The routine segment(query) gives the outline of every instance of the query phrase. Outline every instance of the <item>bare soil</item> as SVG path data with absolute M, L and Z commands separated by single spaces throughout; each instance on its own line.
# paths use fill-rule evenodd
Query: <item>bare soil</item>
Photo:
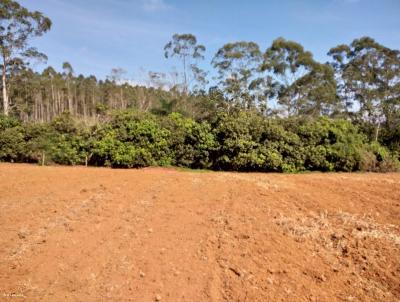
M 0 300 L 11 301 L 372 301 L 400 301 L 400 174 L 332 174 L 312 173 L 295 175 L 200 172 L 179 171 L 171 169 L 116 170 L 101 168 L 67 167 L 41 167 L 29 165 L 0 164 Z

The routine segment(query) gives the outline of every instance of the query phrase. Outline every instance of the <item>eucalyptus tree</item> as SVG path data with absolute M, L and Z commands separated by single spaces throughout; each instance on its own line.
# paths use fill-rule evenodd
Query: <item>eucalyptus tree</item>
M 119 68 L 112 68 L 110 75 L 109 74 L 108 79 L 114 83 L 119 86 L 118 97 L 120 105 L 114 104 L 111 105 L 112 108 L 120 107 L 122 109 L 126 109 L 127 107 L 126 101 L 125 101 L 123 93 L 123 84 L 125 84 L 127 80 L 126 77 L 127 71 L 122 68 L 118 67 Z
M 67 93 L 67 101 L 68 107 L 67 105 L 68 111 L 72 114 L 74 114 L 74 108 L 73 91 L 72 93 L 73 86 L 72 88 L 74 77 L 74 71 L 71 64 L 69 62 L 65 62 L 62 64 L 63 72 L 63 77 L 65 81 L 66 85 Z
M 17 69 L 21 69 L 31 58 L 46 59 L 46 56 L 33 47 L 29 47 L 29 42 L 31 38 L 41 36 L 51 28 L 51 20 L 38 11 L 30 11 L 16 2 L 11 0 L 0 0 L 0 47 L 1 59 L 2 81 L 3 111 L 5 115 L 9 115 L 10 105 L 8 91 L 8 77 Z
M 148 71 L 148 84 L 151 88 L 152 87 L 159 89 L 166 89 L 171 88 L 171 84 L 169 81 L 169 79 L 167 73 L 161 72 Z
M 50 66 L 43 70 L 42 75 L 43 79 L 44 79 L 47 85 L 46 86 L 45 91 L 49 90 L 48 101 L 48 105 L 51 106 L 51 110 L 49 120 L 60 113 L 59 106 L 58 101 L 57 103 L 56 92 L 57 90 L 55 80 L 56 82 L 57 72 Z
M 86 78 L 85 84 L 86 92 L 86 96 L 87 98 L 86 103 L 89 116 L 94 117 L 96 116 L 96 105 L 98 101 L 98 83 L 97 79 L 94 75 L 90 75 L 90 76 Z
M 327 115 L 331 116 L 340 115 L 342 111 L 341 104 L 337 96 L 336 89 L 336 83 L 333 68 L 327 64 L 315 63 L 311 70 L 293 83 L 288 90 L 291 94 L 296 95 L 293 102 L 296 109 L 296 114 L 301 115 L 317 117 L 321 115 Z
M 278 104 L 285 108 L 289 116 L 297 113 L 299 105 L 298 102 L 301 88 L 298 81 L 309 72 L 315 64 L 311 53 L 304 50 L 303 46 L 296 42 L 286 40 L 282 38 L 277 38 L 265 52 L 261 70 L 265 72 L 269 72 L 274 78 L 273 84 L 275 88 Z
M 195 64 L 192 64 L 191 67 L 191 71 L 193 75 L 193 79 L 194 83 L 192 89 L 197 93 L 202 92 L 200 91 L 205 91 L 206 87 L 209 82 L 207 78 L 208 74 L 209 73 L 199 67 Z
M 200 60 L 204 59 L 204 54 L 206 49 L 204 45 L 198 44 L 197 39 L 194 35 L 190 34 L 174 34 L 171 41 L 166 44 L 164 48 L 164 52 L 165 58 L 169 58 L 176 57 L 182 62 L 183 86 L 183 90 L 184 94 L 188 93 L 190 85 L 193 80 L 201 80 L 205 79 L 205 75 L 203 71 L 198 67 L 197 62 Z
M 307 115 L 318 116 L 322 114 L 329 115 L 335 114 L 341 111 L 336 94 L 336 83 L 333 68 L 326 64 L 322 64 L 314 60 L 312 53 L 305 50 L 303 46 L 296 42 L 278 38 L 272 44 L 265 52 L 261 70 L 270 74 L 274 78 L 270 82 L 273 86 L 271 89 L 274 93 L 278 104 L 281 105 L 288 116 L 295 115 Z
M 25 121 L 34 120 L 40 120 L 41 118 L 40 114 L 42 106 L 41 97 L 40 93 L 42 86 L 42 82 L 40 77 L 29 68 L 25 68 L 14 74 L 13 77 L 9 78 L 9 86 L 8 93 L 10 97 L 13 101 L 13 113 L 19 116 L 21 120 Z
M 338 86 L 339 94 L 343 101 L 349 106 L 353 106 L 353 110 L 358 110 L 358 118 L 366 119 L 375 124 L 375 132 L 374 139 L 378 140 L 381 124 L 385 121 L 387 128 L 395 125 L 394 121 L 399 120 L 400 114 L 400 51 L 391 49 L 380 44 L 371 38 L 367 37 L 363 37 L 359 39 L 356 39 L 349 45 L 342 44 L 331 49 L 328 54 L 333 58 L 332 66 L 336 69 L 339 84 Z
M 240 42 L 227 43 L 217 51 L 212 61 L 213 67 L 217 69 L 219 82 L 228 100 L 234 105 L 249 109 L 257 106 L 266 101 L 266 96 L 264 86 L 266 79 L 260 76 L 259 67 L 262 60 L 262 54 L 258 45 L 254 42 L 238 41 Z

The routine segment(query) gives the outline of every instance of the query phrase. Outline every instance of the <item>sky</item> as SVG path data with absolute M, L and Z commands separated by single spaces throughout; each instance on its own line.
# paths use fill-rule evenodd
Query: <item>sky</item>
M 210 61 L 218 49 L 226 43 L 238 41 L 252 41 L 258 43 L 263 51 L 269 46 L 275 38 L 282 37 L 299 42 L 308 50 L 312 52 L 317 60 L 325 62 L 329 59 L 326 54 L 330 48 L 342 43 L 349 44 L 353 39 L 365 36 L 370 36 L 380 43 L 391 48 L 400 49 L 400 0 L 201 0 L 33 0 L 18 0 L 22 5 L 32 10 L 39 10 L 54 22 L 51 31 L 31 42 L 48 56 L 48 64 L 61 71 L 62 62 L 69 61 L 77 74 L 94 75 L 102 80 L 109 74 L 112 68 L 122 68 L 127 71 L 126 77 L 138 83 L 142 82 L 147 71 L 169 72 L 179 67 L 178 62 L 165 59 L 163 49 L 174 33 L 192 33 L 207 49 L 203 68 L 210 69 Z M 41 70 L 45 65 L 34 67 Z

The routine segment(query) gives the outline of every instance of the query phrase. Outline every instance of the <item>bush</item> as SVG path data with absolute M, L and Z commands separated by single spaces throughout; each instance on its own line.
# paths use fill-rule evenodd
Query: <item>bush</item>
M 379 172 L 385 172 L 400 171 L 400 163 L 395 155 L 391 154 L 389 150 L 378 143 L 375 142 L 368 145 L 366 149 L 363 153 L 360 168 L 360 170 L 364 171 Z
M 305 146 L 305 156 L 306 158 L 304 166 L 306 170 L 335 171 L 344 171 L 348 172 L 358 170 L 361 159 L 361 152 L 365 149 L 366 137 L 358 131 L 357 127 L 345 120 L 334 120 L 324 117 L 310 121 L 299 121 L 300 125 L 296 131 Z
M 211 157 L 216 148 L 216 143 L 214 134 L 209 123 L 205 122 L 199 123 L 191 119 L 183 118 L 181 114 L 173 113 L 163 120 L 163 126 L 167 128 L 172 134 L 170 138 L 170 143 L 169 147 L 174 159 L 173 164 L 177 166 L 202 169 L 210 168 L 212 164 L 212 159 Z
M 216 155 L 214 167 L 218 169 L 227 170 L 250 171 L 281 171 L 289 172 L 301 170 L 303 165 L 303 158 L 301 150 L 301 143 L 298 136 L 285 130 L 283 126 L 279 125 L 279 121 L 271 120 L 266 119 L 258 114 L 247 112 L 240 112 L 233 115 L 220 114 L 214 124 L 217 142 L 219 146 Z
M 26 130 L 27 150 L 26 155 L 29 159 L 29 161 L 39 162 L 44 164 L 51 163 L 70 165 L 83 164 L 85 161 L 85 151 L 87 148 L 87 139 L 82 136 L 85 130 L 83 126 L 79 125 L 69 114 L 65 114 L 58 117 L 48 124 L 28 124 L 25 126 Z
M 269 154 L 273 154 L 273 158 L 271 158 L 276 160 L 269 161 L 267 156 L 265 168 L 266 171 L 291 172 L 295 172 L 304 170 L 304 162 L 305 160 L 303 143 L 298 135 L 286 129 L 285 128 L 281 120 L 266 120 L 263 130 L 261 143 L 266 146 Z M 277 160 L 279 154 L 281 158 L 281 164 L 277 166 Z
M 243 171 L 257 169 L 261 169 L 265 161 L 265 155 L 262 154 L 260 146 L 260 130 L 262 122 L 262 118 L 256 115 L 246 112 L 240 112 L 235 115 L 229 115 L 225 113 L 220 113 L 213 124 L 215 135 L 218 145 L 215 156 L 214 168 L 222 170 L 238 170 Z
M 209 121 L 196 121 L 176 113 L 165 116 L 159 116 L 127 110 L 118 112 L 106 117 L 104 122 L 90 128 L 73 119 L 69 114 L 61 115 L 50 123 L 34 124 L 27 123 L 23 124 L 13 118 L 0 116 L 0 161 L 9 161 L 51 163 L 72 165 L 85 164 L 126 168 L 152 166 L 162 166 L 173 165 L 183 167 L 220 170 L 294 172 L 307 170 L 324 171 L 377 171 L 382 172 L 398 170 L 400 165 L 398 158 L 399 154 L 377 143 L 369 143 L 366 135 L 361 132 L 357 126 L 345 120 L 322 118 L 310 120 L 288 118 L 284 119 L 270 119 L 251 111 L 237 111 L 230 114 L 219 112 Z
M 169 141 L 172 134 L 166 129 L 161 128 L 154 116 L 148 115 L 144 115 L 129 111 L 116 114 L 111 121 L 107 123 L 99 130 L 93 143 L 93 163 L 104 165 L 110 165 L 113 167 L 124 167 L 128 168 L 158 165 L 162 166 L 171 164 L 172 160 L 169 150 Z
M 23 127 L 17 120 L 13 118 L 0 115 L 0 161 L 6 161 L 15 162 L 24 161 L 25 157 L 26 144 L 25 141 L 25 131 Z

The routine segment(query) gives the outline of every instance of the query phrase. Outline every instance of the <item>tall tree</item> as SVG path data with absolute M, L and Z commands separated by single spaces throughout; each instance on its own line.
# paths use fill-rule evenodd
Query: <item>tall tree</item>
M 65 79 L 66 85 L 67 90 L 68 108 L 69 113 L 74 114 L 74 101 L 73 97 L 72 88 L 74 77 L 74 71 L 71 64 L 68 62 L 64 62 L 62 66 L 63 70 L 63 78 Z
M 174 34 L 171 41 L 166 44 L 164 48 L 166 58 L 177 57 L 182 61 L 183 85 L 183 91 L 186 95 L 188 93 L 190 84 L 192 80 L 199 79 L 203 79 L 204 75 L 203 71 L 197 66 L 197 61 L 204 58 L 204 53 L 206 49 L 203 45 L 197 43 L 197 39 L 194 35 L 190 34 Z
M 309 72 L 315 63 L 310 52 L 304 50 L 303 46 L 296 42 L 286 40 L 282 38 L 279 38 L 273 41 L 272 45 L 268 48 L 264 54 L 264 60 L 261 68 L 263 71 L 270 72 L 275 79 L 274 84 L 277 94 L 277 100 L 280 105 L 285 107 L 288 115 L 291 115 L 297 113 L 298 106 L 297 101 L 299 94 L 297 81 Z
M 354 41 L 349 45 L 340 45 L 331 49 L 328 54 L 334 59 L 332 64 L 336 69 L 339 85 L 339 93 L 346 105 L 354 110 L 358 110 L 358 118 L 366 119 L 375 124 L 375 135 L 374 139 L 378 140 L 381 125 L 384 121 L 387 126 L 394 125 L 393 119 L 399 116 L 400 108 L 400 51 L 387 48 L 368 37 L 363 37 Z
M 230 43 L 226 44 L 217 51 L 212 61 L 213 67 L 217 69 L 218 73 L 218 77 L 225 93 L 230 102 L 243 108 L 251 109 L 255 107 L 256 103 L 260 103 L 265 100 L 265 96 L 263 86 L 264 80 L 259 73 L 259 66 L 262 60 L 262 54 L 257 44 L 253 42 L 239 41 L 241 42 Z
M 108 79 L 119 86 L 118 99 L 119 97 L 120 108 L 125 109 L 126 109 L 127 105 L 125 101 L 124 102 L 123 90 L 123 86 L 126 82 L 127 81 L 125 78 L 127 72 L 123 68 L 117 67 L 119 68 L 112 68 L 110 75 L 109 74 Z M 112 108 L 116 107 L 116 104 L 113 104 Z
M 317 117 L 321 115 L 338 115 L 341 113 L 342 109 L 336 93 L 336 82 L 334 76 L 334 70 L 329 64 L 321 64 L 316 62 L 310 71 L 299 78 L 286 88 L 282 89 L 279 96 L 285 100 L 289 100 L 290 96 L 292 98 L 290 101 L 296 115 Z
M 29 47 L 29 40 L 33 37 L 40 36 L 51 28 L 51 20 L 38 11 L 30 11 L 14 1 L 10 0 L 0 0 L 0 48 L 2 63 L 2 73 L 3 111 L 5 115 L 9 114 L 10 107 L 7 83 L 8 85 L 7 77 L 17 68 L 27 63 L 29 59 L 36 58 L 44 59 L 46 56 L 33 47 Z
M 326 64 L 319 63 L 314 60 L 311 52 L 304 50 L 303 46 L 296 42 L 278 38 L 272 44 L 266 51 L 264 55 L 264 60 L 261 69 L 266 72 L 270 73 L 274 80 L 269 82 L 274 86 L 270 89 L 276 93 L 277 103 L 284 107 L 287 115 L 307 115 L 318 116 L 322 114 L 332 114 L 338 111 L 336 92 L 336 84 L 332 67 Z
M 48 107 L 50 107 L 50 101 L 52 109 L 48 108 L 47 107 L 49 115 L 46 119 L 46 120 L 50 120 L 58 114 L 57 108 L 56 95 L 55 80 L 57 73 L 52 67 L 49 67 L 44 70 L 43 69 L 42 77 L 44 78 L 45 82 L 47 85 L 45 86 L 50 86 L 49 89 L 49 96 L 47 97 L 48 103 Z M 44 89 L 47 90 L 47 87 Z

